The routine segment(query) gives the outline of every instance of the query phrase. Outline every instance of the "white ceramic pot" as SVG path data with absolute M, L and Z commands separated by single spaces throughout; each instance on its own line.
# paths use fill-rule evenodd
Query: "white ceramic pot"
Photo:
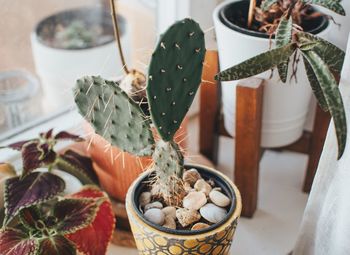
M 44 100 L 44 104 L 47 111 L 55 110 L 59 107 L 66 107 L 73 104 L 73 98 L 72 89 L 77 79 L 85 75 L 100 75 L 104 77 L 108 77 L 119 76 L 122 72 L 122 66 L 116 44 L 113 36 L 108 40 L 101 44 L 93 47 L 81 49 L 74 49 L 54 48 L 41 39 L 39 35 L 41 31 L 46 24 L 53 24 L 59 20 L 68 23 L 75 19 L 87 19 L 90 24 L 101 24 L 109 31 L 110 35 L 113 35 L 112 19 L 110 13 L 102 8 L 91 7 L 84 7 L 65 11 L 55 14 L 41 21 L 32 33 L 31 38 L 32 48 L 36 71 L 41 80 L 45 95 Z M 126 61 L 129 61 L 129 35 L 126 22 L 122 17 L 118 17 L 121 31 L 121 40 L 123 47 Z
M 280 81 L 276 69 L 272 78 L 270 79 L 271 72 L 269 71 L 256 76 L 265 80 L 264 86 L 263 103 L 262 132 L 261 143 L 262 147 L 270 148 L 284 146 L 292 143 L 300 138 L 303 132 L 306 119 L 308 114 L 310 101 L 312 96 L 312 92 L 305 72 L 304 66 L 301 60 L 298 66 L 297 77 L 297 81 L 294 79 L 288 80 L 285 85 Z M 219 55 L 220 69 L 223 70 L 257 55 L 269 50 L 269 39 L 237 31 L 226 25 L 219 15 L 222 10 L 229 5 L 235 2 L 242 2 L 237 0 L 227 1 L 217 6 L 213 14 L 214 23 L 216 32 Z M 237 80 L 230 82 L 222 82 L 222 93 L 224 121 L 226 130 L 233 136 L 235 135 L 235 123 L 236 91 Z M 324 29 L 317 35 L 324 38 L 328 33 L 328 29 Z M 291 64 L 288 71 L 291 75 Z

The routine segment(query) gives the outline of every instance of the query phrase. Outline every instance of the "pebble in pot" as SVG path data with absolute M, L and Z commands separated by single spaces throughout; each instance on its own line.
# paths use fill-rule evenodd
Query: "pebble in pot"
M 146 211 L 150 209 L 155 208 L 162 209 L 163 207 L 162 203 L 161 203 L 157 201 L 156 202 L 150 203 L 145 205 L 144 210 Z
M 209 203 L 205 205 L 200 209 L 200 213 L 203 218 L 212 223 L 217 223 L 221 221 L 225 218 L 227 214 L 226 210 L 211 203 Z
M 222 207 L 227 207 L 231 202 L 231 200 L 225 195 L 219 191 L 215 190 L 213 190 L 209 193 L 209 197 L 212 202 L 216 205 Z
M 198 210 L 207 203 L 207 199 L 205 194 L 203 192 L 199 192 L 195 191 L 193 192 L 188 193 L 188 194 L 183 200 L 183 206 L 188 209 L 197 211 Z
M 187 226 L 200 220 L 201 216 L 197 211 L 186 209 L 188 208 L 181 208 L 176 211 L 176 216 L 179 222 L 183 227 L 187 227 Z
M 201 191 L 205 193 L 206 196 L 208 196 L 210 192 L 212 189 L 212 188 L 204 179 L 200 179 L 195 183 L 194 187 L 197 191 Z
M 188 182 L 191 186 L 195 184 L 197 180 L 201 179 L 201 175 L 199 173 L 196 169 L 193 168 L 188 170 L 183 173 L 183 178 L 182 178 L 184 182 Z
M 174 219 L 176 219 L 176 208 L 171 206 L 168 206 L 162 209 L 162 210 L 166 216 L 169 216 L 173 218 Z
M 151 222 L 155 224 L 162 225 L 164 225 L 163 224 L 165 220 L 165 215 L 163 211 L 157 208 L 153 208 L 151 209 L 150 209 L 144 213 L 144 217 Z
M 150 192 L 142 192 L 140 195 L 139 200 L 139 204 L 140 206 L 144 206 L 150 203 L 151 201 L 151 196 L 152 196 Z
M 193 226 L 191 229 L 192 230 L 198 230 L 205 229 L 211 226 L 205 223 L 200 222 L 198 223 L 197 223 L 194 225 Z
M 163 228 L 164 227 L 171 229 L 176 229 L 176 224 L 175 219 L 168 215 L 165 218 L 165 220 L 163 224 Z

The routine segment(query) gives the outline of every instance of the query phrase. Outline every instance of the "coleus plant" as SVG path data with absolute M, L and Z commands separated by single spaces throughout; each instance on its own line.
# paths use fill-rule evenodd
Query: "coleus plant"
M 300 55 L 303 59 L 304 64 L 310 84 L 320 106 L 325 111 L 329 111 L 334 121 L 338 143 L 338 159 L 342 156 L 346 145 L 347 129 L 346 119 L 344 107 L 341 95 L 338 86 L 340 75 L 344 61 L 345 53 L 333 44 L 314 35 L 303 31 L 300 26 L 299 19 L 301 14 L 299 10 L 303 10 L 312 5 L 318 5 L 326 8 L 341 15 L 345 15 L 345 12 L 339 0 L 264 0 L 259 7 L 260 15 L 264 14 L 267 16 L 272 13 L 277 14 L 270 9 L 279 9 L 280 15 L 273 18 L 278 20 L 271 30 L 269 31 L 275 35 L 275 48 L 254 57 L 223 71 L 216 75 L 216 79 L 220 81 L 231 81 L 247 78 L 277 67 L 278 73 L 282 82 L 286 83 L 288 75 L 288 67 L 290 59 L 294 54 L 293 63 L 295 65 Z M 251 5 L 255 6 L 257 0 L 252 0 Z
M 82 140 L 78 137 L 62 131 L 53 137 L 51 130 L 46 133 L 40 134 L 40 138 L 11 144 L 10 147 L 21 151 L 25 170 L 20 176 L 10 178 L 5 181 L 5 215 L 0 232 L 0 254 L 7 255 L 73 255 L 79 252 L 89 255 L 98 255 L 105 254 L 114 229 L 115 220 L 110 201 L 105 193 L 99 190 L 97 186 L 88 185 L 83 187 L 80 191 L 74 194 L 64 195 L 65 181 L 49 170 L 58 168 L 57 158 L 63 156 L 65 163 L 69 164 L 69 169 L 75 168 L 74 173 L 79 169 L 77 177 L 86 169 L 88 173 L 93 168 L 87 163 L 87 159 L 72 153 L 60 155 L 54 151 L 53 147 L 57 140 L 64 139 Z M 46 167 L 49 171 L 37 171 L 38 167 Z M 88 180 L 83 174 L 83 180 Z M 30 164 L 31 158 L 34 163 Z

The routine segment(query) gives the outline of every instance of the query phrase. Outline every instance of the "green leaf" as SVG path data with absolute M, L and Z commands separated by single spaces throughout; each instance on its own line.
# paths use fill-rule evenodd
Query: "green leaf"
M 333 118 L 335 126 L 338 143 L 338 159 L 340 159 L 344 152 L 346 143 L 347 134 L 347 130 L 346 117 L 343 103 L 341 95 L 336 81 L 330 70 L 325 62 L 316 52 L 312 51 L 302 51 L 303 55 L 308 62 L 312 68 L 319 83 L 331 114 Z
M 219 73 L 215 77 L 215 79 L 221 81 L 229 81 L 242 79 L 250 77 L 259 74 L 275 67 L 283 62 L 287 61 L 291 55 L 295 52 L 296 48 L 296 44 L 292 43 L 287 45 L 279 48 L 273 49 L 269 51 L 256 56 L 241 63 L 225 70 Z
M 318 54 L 325 62 L 328 67 L 333 71 L 340 74 L 342 69 L 345 57 L 345 52 L 339 48 L 329 42 L 309 33 L 299 32 L 297 35 L 300 49 L 304 51 L 308 50 L 312 50 Z
M 70 198 L 66 199 L 60 201 L 55 204 L 53 211 L 53 216 L 57 218 L 57 223 L 55 227 L 59 234 L 68 234 L 76 232 L 76 231 L 89 226 L 94 219 L 96 215 L 99 206 L 96 201 L 97 200 L 87 198 L 83 199 Z
M 290 43 L 292 38 L 292 17 L 290 17 L 287 20 L 285 16 L 283 16 L 280 22 L 276 32 L 276 47 L 279 48 L 284 46 Z M 284 83 L 286 82 L 287 78 L 288 71 L 289 59 L 287 61 L 283 62 L 277 66 L 278 72 L 281 79 Z
M 39 203 L 47 201 L 53 198 L 58 194 L 64 190 L 65 184 L 63 180 L 59 177 L 53 174 L 46 172 L 47 173 L 33 172 L 28 175 L 22 179 L 19 177 L 14 177 L 6 180 L 5 185 L 5 224 L 9 222 L 21 209 L 26 208 Z
M 38 242 L 36 238 L 31 237 L 26 233 L 18 229 L 9 228 L 5 228 L 0 231 L 0 254 L 3 255 L 36 255 L 38 250 Z
M 48 238 L 41 239 L 40 244 L 39 250 L 38 254 L 43 255 L 75 255 L 76 251 L 74 243 L 69 240 L 63 236 L 61 235 L 55 235 L 57 236 L 52 236 Z
M 277 3 L 278 0 L 264 0 L 262 3 L 260 8 L 264 11 L 268 11 L 268 10 L 273 4 Z
M 320 107 L 325 111 L 328 111 L 328 105 L 326 100 L 323 94 L 323 92 L 315 74 L 311 66 L 304 56 L 304 65 L 306 70 L 307 76 L 313 91 L 316 98 Z
M 345 11 L 340 2 L 340 0 L 301 0 L 305 3 L 308 4 L 312 4 L 321 6 L 330 10 L 343 16 L 347 15 L 346 14 Z

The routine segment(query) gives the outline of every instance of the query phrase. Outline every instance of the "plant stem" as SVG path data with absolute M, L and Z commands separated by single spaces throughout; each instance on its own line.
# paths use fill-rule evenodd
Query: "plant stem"
M 111 16 L 112 16 L 114 32 L 117 45 L 119 51 L 119 55 L 122 63 L 124 72 L 128 75 L 129 71 L 126 64 L 122 48 L 120 37 L 120 33 L 119 29 L 118 22 L 115 5 L 114 0 L 110 0 Z
M 255 9 L 256 7 L 256 0 L 250 0 L 249 10 L 248 17 L 248 22 L 247 27 L 250 28 L 251 28 L 253 22 Z

